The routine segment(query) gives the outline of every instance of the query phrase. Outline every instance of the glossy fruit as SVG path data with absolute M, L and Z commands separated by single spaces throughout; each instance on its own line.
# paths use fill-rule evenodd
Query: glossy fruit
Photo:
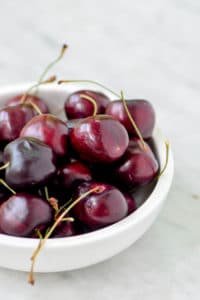
M 48 113 L 49 111 L 47 104 L 40 98 L 37 97 L 32 95 L 28 95 L 25 99 L 24 102 L 26 103 L 30 102 L 34 104 L 39 108 L 42 113 Z M 21 99 L 22 101 L 23 94 L 19 95 L 18 95 L 11 98 L 7 101 L 7 106 L 15 106 L 22 103 Z
M 126 200 L 128 207 L 128 215 L 130 214 L 137 209 L 136 201 L 135 200 L 132 195 L 131 195 L 127 193 L 123 193 L 124 196 Z
M 122 185 L 126 185 L 132 187 L 145 184 L 149 182 L 155 178 L 158 173 L 159 169 L 158 163 L 154 155 L 149 146 L 145 142 L 145 150 L 139 139 L 135 138 L 130 142 L 128 149 L 123 157 L 114 171 L 114 175 L 118 182 Z
M 59 238 L 73 236 L 77 234 L 77 232 L 74 222 L 68 221 L 61 221 L 61 222 L 57 227 L 54 232 L 52 236 L 54 238 Z
M 120 158 L 124 153 L 127 149 L 129 140 L 127 132 L 123 125 L 122 125 L 111 117 L 103 115 L 97 115 L 97 116 L 84 119 L 70 132 L 70 139 L 72 146 L 82 159 L 86 161 L 101 163 L 110 163 Z
M 20 104 L 20 105 L 9 107 L 2 108 L 0 111 L 0 142 L 9 142 L 14 140 L 19 137 L 20 132 L 26 123 L 30 120 L 35 116 L 35 112 L 33 108 L 30 105 L 26 104 Z
M 98 186 L 100 191 L 94 192 L 83 199 L 75 206 L 73 212 L 76 218 L 92 229 L 100 228 L 116 222 L 122 219 L 126 216 L 128 212 L 128 208 L 127 203 L 122 193 L 116 188 L 110 185 L 102 183 L 94 182 L 88 183 L 82 183 L 77 189 L 75 193 L 74 198 L 75 199 L 86 192 Z
M 20 137 L 31 137 L 39 139 L 41 141 L 51 147 L 55 154 L 59 156 L 65 156 L 67 153 L 67 147 L 68 129 L 66 125 L 63 121 L 52 115 L 48 114 L 42 114 L 44 115 L 39 115 L 30 120 L 22 130 L 20 134 Z
M 154 110 L 152 106 L 149 101 L 143 100 L 127 100 L 126 103 L 129 111 L 134 120 L 138 127 L 143 138 L 148 138 L 152 136 L 152 132 L 155 124 L 155 114 Z M 126 128 L 130 135 L 138 136 L 137 135 L 132 125 L 124 108 L 123 104 L 121 100 L 117 100 L 109 103 L 106 109 L 106 115 L 110 115 L 122 123 Z
M 97 107 L 97 113 L 99 114 L 103 114 L 105 113 L 105 109 L 108 104 L 110 101 L 108 97 L 102 93 L 100 92 L 91 91 L 87 90 L 82 90 L 76 92 L 72 94 L 66 99 L 64 108 L 68 119 L 84 118 L 87 117 L 92 116 L 94 111 L 94 105 L 87 99 L 86 99 L 80 95 L 85 95 L 90 97 L 96 101 Z
M 52 210 L 47 201 L 35 196 L 29 194 L 23 193 L 19 193 L 11 197 L 0 206 L 0 228 L 4 233 L 9 235 L 26 237 L 30 235 L 36 228 L 45 228 L 52 220 Z
M 58 183 L 66 189 L 72 189 L 76 187 L 82 182 L 89 181 L 93 180 L 92 179 L 92 175 L 89 168 L 84 164 L 81 162 L 77 161 L 73 161 L 67 164 L 66 164 L 59 170 L 57 179 Z
M 9 166 L 6 168 L 5 175 L 6 182 L 15 189 L 20 189 L 29 187 L 33 187 L 36 185 L 44 185 L 52 178 L 56 171 L 54 154 L 51 148 L 38 140 L 31 138 L 20 138 L 8 144 L 4 150 L 4 161 L 5 163 L 9 162 Z

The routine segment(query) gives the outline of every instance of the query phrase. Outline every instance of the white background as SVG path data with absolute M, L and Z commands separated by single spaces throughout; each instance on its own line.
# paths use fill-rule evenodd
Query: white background
M 148 98 L 153 104 L 157 113 L 157 121 L 170 140 L 173 148 L 176 166 L 174 182 L 166 204 L 158 220 L 143 238 L 123 253 L 108 261 L 92 267 L 78 271 L 42 275 L 38 275 L 36 284 L 33 288 L 26 283 L 27 274 L 0 269 L 0 298 L 6 300 L 82 299 L 87 300 L 113 299 L 140 300 L 174 300 L 199 299 L 200 281 L 200 156 L 200 40 L 199 36 L 200 20 L 200 0 L 194 0 L 90 0 L 55 0 L 38 0 L 30 1 L 22 0 L 8 1 L 0 0 L 0 85 L 36 80 L 47 63 L 56 56 L 62 43 L 66 42 L 71 46 L 65 58 L 52 72 L 59 74 L 61 79 L 82 78 L 98 80 L 118 91 L 122 88 L 128 98 Z

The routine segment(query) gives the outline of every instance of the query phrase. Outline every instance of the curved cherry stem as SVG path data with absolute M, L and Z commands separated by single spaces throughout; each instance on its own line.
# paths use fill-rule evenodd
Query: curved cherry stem
M 32 107 L 38 114 L 38 115 L 42 115 L 43 114 L 38 106 L 34 103 L 30 101 L 26 102 L 26 105 L 28 105 Z
M 142 144 L 144 149 L 145 149 L 145 143 L 143 139 L 142 135 L 139 129 L 130 113 L 126 103 L 126 101 L 124 97 L 123 91 L 119 92 L 121 93 L 121 97 L 124 108 L 129 119 L 132 125 L 140 140 Z
M 93 104 L 94 109 L 93 114 L 93 116 L 96 116 L 97 112 L 97 104 L 95 100 L 96 99 L 94 99 L 91 97 L 87 95 L 81 94 L 80 93 L 80 97 L 89 101 Z
M 34 268 L 36 260 L 37 257 L 39 253 L 44 246 L 47 240 L 52 234 L 56 228 L 62 220 L 74 206 L 84 198 L 90 194 L 96 192 L 100 191 L 100 187 L 96 187 L 92 189 L 83 194 L 70 204 L 56 219 L 54 223 L 49 229 L 45 235 L 44 238 L 40 239 L 40 241 L 31 258 L 32 264 L 31 263 L 31 268 L 28 279 L 28 282 L 33 285 L 35 281 L 34 278 Z
M 91 83 L 95 85 L 97 85 L 102 88 L 106 90 L 111 93 L 118 98 L 120 98 L 120 95 L 115 92 L 109 88 L 102 84 L 98 82 L 91 80 L 60 80 L 59 79 L 58 84 L 69 83 L 77 82 L 78 84 L 78 82 L 83 83 Z
M 48 65 L 43 72 L 39 78 L 38 83 L 42 82 L 45 76 L 51 68 L 55 65 L 62 59 L 64 55 L 66 50 L 67 50 L 68 46 L 69 45 L 64 44 L 61 49 L 59 56 L 53 61 L 49 64 Z
M 17 193 L 2 179 L 0 179 L 0 184 L 1 184 L 13 194 L 15 195 Z
M 26 99 L 32 90 L 40 86 L 40 85 L 47 84 L 54 82 L 55 82 L 56 78 L 56 76 L 52 76 L 50 77 L 46 80 L 39 82 L 30 87 L 22 96 L 20 102 L 23 103 L 27 100 Z
M 11 162 L 8 162 L 6 163 L 2 166 L 0 167 L 0 171 L 5 169 L 9 167 L 10 163 Z
M 166 153 L 166 158 L 165 163 L 163 167 L 158 176 L 158 179 L 163 175 L 167 167 L 169 159 L 169 151 L 170 145 L 169 141 L 165 141 Z

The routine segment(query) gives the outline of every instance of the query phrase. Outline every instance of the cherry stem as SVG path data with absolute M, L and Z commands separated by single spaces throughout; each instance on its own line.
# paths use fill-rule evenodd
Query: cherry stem
M 165 163 L 163 167 L 158 176 L 158 179 L 163 175 L 167 167 L 169 159 L 169 148 L 170 146 L 169 141 L 165 141 L 166 153 L 166 158 Z
M 13 194 L 15 195 L 17 193 L 2 179 L 0 179 L 0 183 L 6 188 Z
M 67 217 L 69 218 L 64 218 L 60 221 L 65 221 L 74 222 L 74 218 L 72 217 Z
M 48 198 L 49 205 L 50 204 L 53 208 L 56 212 L 57 213 L 59 209 L 58 204 L 58 200 L 56 199 L 57 198 L 52 197 Z
M 104 85 L 98 82 L 90 80 L 60 80 L 59 79 L 58 84 L 69 83 L 77 82 L 84 83 L 91 83 L 97 85 L 102 88 L 106 90 L 111 93 L 118 98 L 120 98 L 120 95 L 115 92 Z
M 0 167 L 0 171 L 5 169 L 9 167 L 10 163 L 11 162 L 7 162 L 7 163 Z
M 62 59 L 64 55 L 66 50 L 67 50 L 68 46 L 69 45 L 64 44 L 61 49 L 59 56 L 53 61 L 49 64 L 48 65 L 43 72 L 40 77 L 38 81 L 40 83 L 42 82 L 45 76 L 51 68 L 55 65 Z
M 65 209 L 55 221 L 53 225 L 52 226 L 45 235 L 43 239 L 41 239 L 31 258 L 32 264 L 31 263 L 31 268 L 28 279 L 28 282 L 33 285 L 35 281 L 34 278 L 34 268 L 36 260 L 37 257 L 42 248 L 44 247 L 45 243 L 54 231 L 58 225 L 70 210 L 79 202 L 90 194 L 96 192 L 100 189 L 100 187 L 96 187 L 86 192 L 79 197 Z
M 42 115 L 43 114 L 38 106 L 34 103 L 30 101 L 29 100 L 26 104 L 30 105 L 38 114 L 38 115 Z
M 41 85 L 50 83 L 55 82 L 56 78 L 55 76 L 52 76 L 50 77 L 46 80 L 38 82 L 29 88 L 22 96 L 20 102 L 23 103 L 25 102 L 27 97 L 33 89 L 34 89 L 40 86 Z M 30 103 L 32 103 L 31 101 Z
M 49 198 L 49 194 L 47 186 L 45 186 L 44 189 L 44 191 L 46 199 L 47 201 Z
M 96 116 L 97 112 L 97 104 L 94 98 L 91 97 L 87 95 L 81 94 L 80 93 L 80 97 L 89 101 L 93 104 L 94 109 L 93 114 L 93 116 Z
M 121 97 L 124 108 L 131 123 L 139 138 L 142 144 L 144 149 L 145 149 L 145 143 L 139 129 L 134 120 L 127 106 L 126 101 L 124 97 L 123 91 L 119 92 L 121 93 Z
M 39 229 L 38 230 L 36 227 L 35 232 L 38 236 L 40 240 L 43 238 L 41 233 Z

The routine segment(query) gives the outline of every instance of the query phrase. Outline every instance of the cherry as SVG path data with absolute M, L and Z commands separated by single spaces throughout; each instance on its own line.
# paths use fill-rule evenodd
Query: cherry
M 30 94 L 26 96 L 23 103 L 28 103 L 30 102 L 34 104 L 39 108 L 42 113 L 48 113 L 49 111 L 47 104 L 41 99 L 33 95 L 30 95 Z M 14 106 L 18 105 L 22 103 L 23 95 L 23 94 L 10 98 L 7 102 L 7 106 Z
M 67 164 L 66 164 L 59 170 L 57 179 L 59 183 L 62 186 L 66 189 L 72 189 L 82 182 L 87 181 L 91 181 L 92 179 L 92 175 L 90 170 L 86 165 L 81 162 L 77 161 L 73 161 Z
M 128 149 L 125 154 L 120 161 L 117 167 L 115 168 L 114 173 L 115 177 L 121 185 L 126 185 L 132 187 L 145 184 L 149 182 L 155 178 L 159 170 L 159 166 L 157 161 L 154 155 L 149 146 L 145 142 L 145 149 L 141 142 L 138 138 L 134 138 L 129 145 Z
M 26 237 L 30 235 L 34 230 L 38 228 L 45 227 L 52 221 L 52 210 L 50 206 L 47 201 L 45 201 L 41 198 L 25 193 L 20 193 L 12 196 L 0 206 L 0 228 L 4 233 L 9 235 Z
M 68 119 L 84 118 L 87 117 L 92 116 L 94 112 L 94 105 L 92 101 L 91 102 L 92 99 L 96 102 L 97 106 L 97 113 L 100 114 L 104 114 L 105 112 L 106 107 L 110 101 L 110 99 L 104 94 L 100 92 L 98 92 L 87 90 L 82 90 L 73 93 L 66 99 L 64 108 Z
M 0 142 L 9 142 L 15 140 L 19 135 L 21 130 L 28 121 L 30 120 L 35 116 L 35 112 L 33 108 L 28 104 L 20 104 L 20 105 L 9 107 L 2 108 L 0 111 Z
M 155 124 L 155 114 L 154 110 L 152 106 L 149 101 L 143 100 L 127 100 L 126 103 L 129 111 L 139 130 L 143 138 L 148 138 L 152 136 L 152 132 Z M 106 109 L 106 114 L 112 116 L 123 124 L 126 128 L 129 133 L 135 136 L 139 136 L 138 135 L 135 130 L 131 123 L 123 104 L 121 100 L 116 100 L 109 103 Z
M 116 120 L 109 116 L 103 115 L 96 115 L 98 116 L 85 118 L 80 122 L 75 127 L 70 133 L 70 139 L 72 146 L 82 159 L 88 161 L 92 162 L 105 163 L 110 163 L 118 159 L 123 155 L 127 148 L 129 140 L 128 135 L 126 130 L 122 124 Z
M 122 219 L 127 215 L 128 211 L 128 206 L 126 200 L 123 195 L 118 189 L 111 185 L 95 182 L 88 183 L 82 183 L 77 189 L 75 193 L 74 198 L 78 197 L 82 194 L 98 186 L 99 191 L 93 192 L 77 203 L 73 210 L 74 215 L 82 222 L 89 227 L 95 229 L 107 226 L 107 225 L 112 224 Z
M 36 139 L 26 137 L 28 138 L 19 138 L 12 142 L 7 145 L 4 150 L 4 161 L 7 166 L 5 173 L 5 177 L 7 184 L 16 189 L 20 189 L 29 187 L 33 187 L 36 185 L 44 185 L 52 178 L 56 171 L 55 162 L 55 157 L 53 152 L 51 148 L 45 144 Z
M 130 214 L 137 209 L 137 205 L 135 200 L 133 196 L 127 193 L 123 193 L 124 196 L 126 200 L 128 207 L 128 215 Z
M 60 223 L 55 230 L 52 236 L 54 238 L 59 238 L 73 236 L 77 234 L 77 230 L 74 224 L 74 222 L 68 221 L 61 221 Z
M 68 129 L 65 123 L 61 120 L 54 116 L 50 114 L 43 114 L 35 117 L 28 122 L 22 130 L 20 134 L 20 137 L 31 137 L 39 139 L 41 141 L 51 147 L 55 154 L 59 156 L 65 156 L 67 153 L 67 147 Z

